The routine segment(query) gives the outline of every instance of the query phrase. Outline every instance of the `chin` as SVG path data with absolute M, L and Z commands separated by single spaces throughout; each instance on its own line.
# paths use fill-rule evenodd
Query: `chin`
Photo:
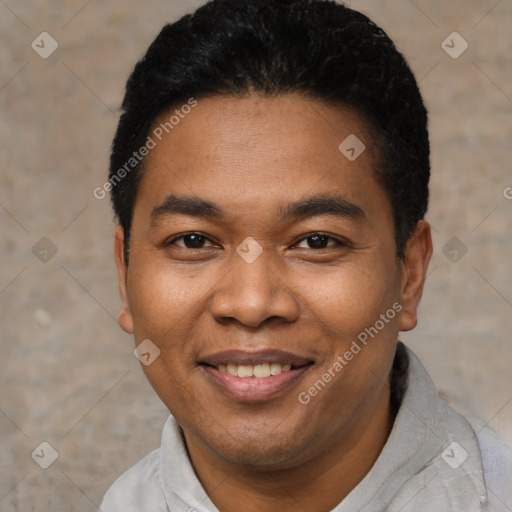
M 284 469 L 294 465 L 293 460 L 299 453 L 303 453 L 303 449 L 298 445 L 296 437 L 288 435 L 286 439 L 273 438 L 271 432 L 264 435 L 259 434 L 257 437 L 241 436 L 238 442 L 228 435 L 225 439 L 226 444 L 220 445 L 218 437 L 210 447 L 217 456 L 229 463 L 247 467 L 254 469 Z

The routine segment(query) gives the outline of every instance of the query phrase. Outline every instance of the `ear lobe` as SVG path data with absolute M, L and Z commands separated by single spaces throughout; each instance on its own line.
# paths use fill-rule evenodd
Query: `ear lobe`
M 128 268 L 125 260 L 124 239 L 124 231 L 121 226 L 117 226 L 115 230 L 114 239 L 114 253 L 118 276 L 119 288 L 122 304 L 118 319 L 119 324 L 123 330 L 129 334 L 133 334 L 134 332 L 133 318 L 129 302 L 127 288 L 127 284 Z
M 412 330 L 417 324 L 417 311 L 422 294 L 429 262 L 433 251 L 430 225 L 425 221 L 420 221 L 417 225 L 407 244 L 402 264 L 402 275 L 401 296 L 400 301 L 402 305 L 402 309 L 400 323 L 400 331 L 405 331 Z

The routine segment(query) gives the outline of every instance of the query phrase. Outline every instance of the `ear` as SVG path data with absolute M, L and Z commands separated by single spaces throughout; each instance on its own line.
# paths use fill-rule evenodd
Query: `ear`
M 127 279 L 128 271 L 127 264 L 125 260 L 124 241 L 124 231 L 121 226 L 117 226 L 115 230 L 114 239 L 114 252 L 116 265 L 118 274 L 119 288 L 122 304 L 118 319 L 119 324 L 124 331 L 130 334 L 134 334 L 133 318 L 129 303 L 127 289 Z
M 432 253 L 432 242 L 430 225 L 425 221 L 420 221 L 417 225 L 407 244 L 402 262 L 401 295 L 400 301 L 402 305 L 402 309 L 400 323 L 400 331 L 405 331 L 412 330 L 417 324 L 417 311 L 422 294 L 428 266 Z

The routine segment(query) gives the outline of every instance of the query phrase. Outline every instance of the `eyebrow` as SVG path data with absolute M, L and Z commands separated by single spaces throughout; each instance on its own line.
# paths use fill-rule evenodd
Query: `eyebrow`
M 288 204 L 284 208 L 280 209 L 280 219 L 285 220 L 324 215 L 346 218 L 356 221 L 362 221 L 366 216 L 362 208 L 339 195 L 316 195 L 308 198 L 304 200 Z
M 362 208 L 339 195 L 318 195 L 285 205 L 278 210 L 278 217 L 281 222 L 293 219 L 324 215 L 346 218 L 356 221 L 362 221 L 366 216 Z M 212 202 L 201 198 L 171 194 L 167 196 L 163 203 L 153 209 L 149 219 L 152 226 L 161 218 L 170 215 L 182 215 L 219 220 L 225 217 L 223 210 Z
M 150 222 L 153 226 L 160 218 L 174 214 L 198 217 L 220 219 L 224 217 L 222 210 L 213 203 L 206 200 L 194 197 L 175 195 L 172 194 L 167 196 L 163 203 L 152 210 L 150 217 Z

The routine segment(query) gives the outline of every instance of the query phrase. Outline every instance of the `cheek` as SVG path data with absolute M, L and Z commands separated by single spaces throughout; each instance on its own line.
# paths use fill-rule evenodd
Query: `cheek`
M 137 345 L 146 339 L 150 340 L 161 350 L 158 356 L 149 366 L 141 365 L 148 380 L 158 395 L 171 411 L 178 404 L 194 404 L 200 402 L 195 395 L 195 388 L 191 384 L 197 370 L 193 353 L 194 329 L 200 330 L 199 319 L 194 316 L 199 310 L 205 308 L 205 290 L 209 290 L 204 279 L 185 277 L 175 270 L 171 270 L 164 263 L 146 262 L 142 264 L 133 257 L 133 268 L 137 270 L 128 275 L 130 303 L 135 325 L 134 337 Z
M 188 311 L 203 300 L 205 296 L 205 281 L 181 276 L 179 272 L 168 268 L 165 264 L 153 263 L 142 264 L 134 262 L 133 266 L 137 271 L 129 274 L 128 281 L 130 304 L 135 324 L 135 337 L 138 342 L 142 337 L 169 338 L 177 334 L 186 328 L 185 322 Z
M 194 329 L 200 331 L 199 319 L 194 316 L 198 308 L 204 308 L 205 288 L 197 279 L 184 278 L 174 271 L 170 271 L 165 265 L 149 264 L 145 266 L 133 266 L 139 270 L 129 277 L 130 303 L 135 326 L 134 335 L 137 345 L 146 339 L 151 340 L 160 350 L 158 358 L 151 364 L 143 367 L 146 376 L 158 395 L 167 405 L 181 401 L 183 396 L 189 397 L 191 390 L 186 384 L 196 369 L 193 348 L 194 344 L 189 342 L 195 338 Z
M 360 397 L 375 394 L 386 381 L 393 358 L 398 333 L 400 305 L 398 301 L 400 294 L 400 284 L 398 268 L 394 263 L 389 265 L 383 260 L 373 259 L 369 265 L 355 265 L 351 268 L 347 267 L 328 282 L 330 291 L 323 300 L 326 305 L 324 310 L 325 316 L 323 320 L 335 336 L 330 338 L 329 352 L 331 357 L 326 366 L 332 367 L 333 361 L 341 361 L 343 368 L 336 373 L 330 392 L 335 395 L 340 393 L 344 394 L 346 402 L 344 406 L 350 409 L 361 406 Z M 334 417 L 339 412 L 334 397 L 332 403 Z
M 315 313 L 323 324 L 330 327 L 341 339 L 354 338 L 366 328 L 375 324 L 379 319 L 381 314 L 385 314 L 398 299 L 400 290 L 397 270 L 378 260 L 369 260 L 365 266 L 358 263 L 342 265 L 328 274 L 316 276 L 314 287 L 309 284 L 304 294 L 306 298 L 308 308 Z M 397 325 L 396 313 L 389 320 L 386 325 Z M 311 283 L 311 277 L 307 280 Z

